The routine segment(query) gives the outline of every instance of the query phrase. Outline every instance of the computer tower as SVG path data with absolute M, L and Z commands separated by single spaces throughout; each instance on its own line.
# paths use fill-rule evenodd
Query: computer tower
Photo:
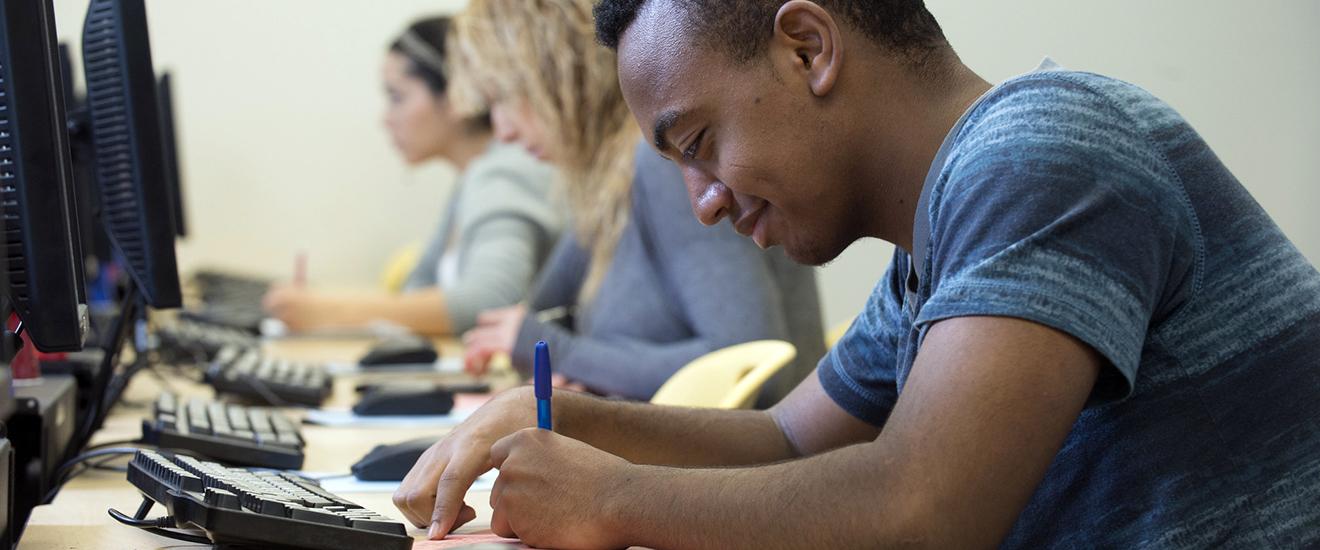
M 12 388 L 12 375 L 8 363 L 0 363 L 0 423 L 7 423 L 10 417 L 15 410 L 16 404 Z
M 75 381 L 73 377 L 46 375 L 34 382 L 14 387 L 17 408 L 9 423 L 9 438 L 14 450 L 13 481 L 14 500 L 12 530 L 17 539 L 31 511 L 53 487 L 53 478 L 65 457 L 77 423 Z
M 9 550 L 15 543 L 12 518 L 14 495 L 14 450 L 9 440 L 8 424 L 16 406 L 11 384 L 10 370 L 7 365 L 0 364 L 0 550 Z
M 13 509 L 14 489 L 13 485 L 14 477 L 13 463 L 14 459 L 13 449 L 8 439 L 0 437 L 0 549 L 8 550 L 14 546 L 15 542 L 12 513 Z

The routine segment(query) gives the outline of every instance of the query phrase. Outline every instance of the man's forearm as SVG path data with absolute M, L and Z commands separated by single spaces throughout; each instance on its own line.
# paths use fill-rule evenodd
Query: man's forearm
M 688 467 L 703 466 L 711 467 L 760 464 L 793 458 L 794 453 L 780 429 L 768 413 L 757 411 L 682 408 L 609 400 L 571 392 L 556 392 L 555 399 L 556 431 L 637 464 L 645 464 Z
M 612 492 L 607 505 L 609 526 L 628 544 L 657 548 L 800 548 L 805 546 L 827 548 L 867 548 L 909 543 L 921 546 L 922 538 L 902 535 L 903 517 L 887 510 L 898 510 L 900 498 L 881 497 L 884 480 L 880 479 L 866 443 L 799 460 L 748 468 L 726 469 L 687 469 L 651 466 L 635 466 L 631 476 Z

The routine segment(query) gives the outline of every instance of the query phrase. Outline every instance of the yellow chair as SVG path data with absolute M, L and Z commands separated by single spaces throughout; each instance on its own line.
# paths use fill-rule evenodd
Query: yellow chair
M 763 385 L 777 372 L 792 361 L 796 355 L 796 348 L 788 342 L 773 340 L 763 340 L 744 343 L 712 352 L 696 359 L 678 371 L 659 388 L 650 402 L 654 404 L 709 408 L 738 409 L 751 408 Z
M 389 292 L 400 292 L 420 260 L 423 246 L 421 242 L 413 242 L 401 248 L 390 256 L 383 269 L 380 278 L 382 287 Z
M 855 318 L 851 318 L 831 328 L 826 334 L 826 349 L 833 348 L 844 335 L 854 322 Z

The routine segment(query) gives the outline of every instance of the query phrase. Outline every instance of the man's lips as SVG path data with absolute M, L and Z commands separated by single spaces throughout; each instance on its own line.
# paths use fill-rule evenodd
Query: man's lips
M 761 202 L 755 209 L 743 213 L 734 223 L 735 231 L 744 236 L 750 237 L 755 229 L 757 222 L 763 213 L 767 203 Z

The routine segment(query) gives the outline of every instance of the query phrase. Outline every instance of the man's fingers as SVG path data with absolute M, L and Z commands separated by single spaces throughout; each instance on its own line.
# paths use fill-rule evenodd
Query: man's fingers
M 430 522 L 430 517 L 435 505 L 435 495 L 432 490 L 436 487 L 438 475 L 448 466 L 448 461 L 444 457 L 433 459 L 437 448 L 433 446 L 424 453 L 417 463 L 408 473 L 393 496 L 393 503 L 413 525 L 420 528 L 426 528 Z
M 511 527 L 508 520 L 507 507 L 503 506 L 496 506 L 493 511 L 490 528 L 493 533 L 499 536 L 509 538 L 515 538 L 516 536 Z
M 478 459 L 469 456 L 455 456 L 439 476 L 436 486 L 436 496 L 430 518 L 430 528 L 429 537 L 435 539 L 442 537 L 458 525 L 459 514 L 465 506 L 463 499 L 464 495 L 478 476 L 490 467 L 486 464 L 481 464 Z
M 475 519 L 477 514 L 474 508 L 465 504 L 460 512 L 454 525 L 452 526 L 451 531 L 455 530 L 467 523 Z
M 520 430 L 498 440 L 490 449 L 490 463 L 494 468 L 502 470 L 504 463 L 508 458 L 517 442 L 519 435 L 524 430 Z
M 498 506 L 499 499 L 502 494 L 504 486 L 507 480 L 507 477 L 501 473 L 493 484 L 489 500 L 489 504 L 492 510 L 496 509 Z

